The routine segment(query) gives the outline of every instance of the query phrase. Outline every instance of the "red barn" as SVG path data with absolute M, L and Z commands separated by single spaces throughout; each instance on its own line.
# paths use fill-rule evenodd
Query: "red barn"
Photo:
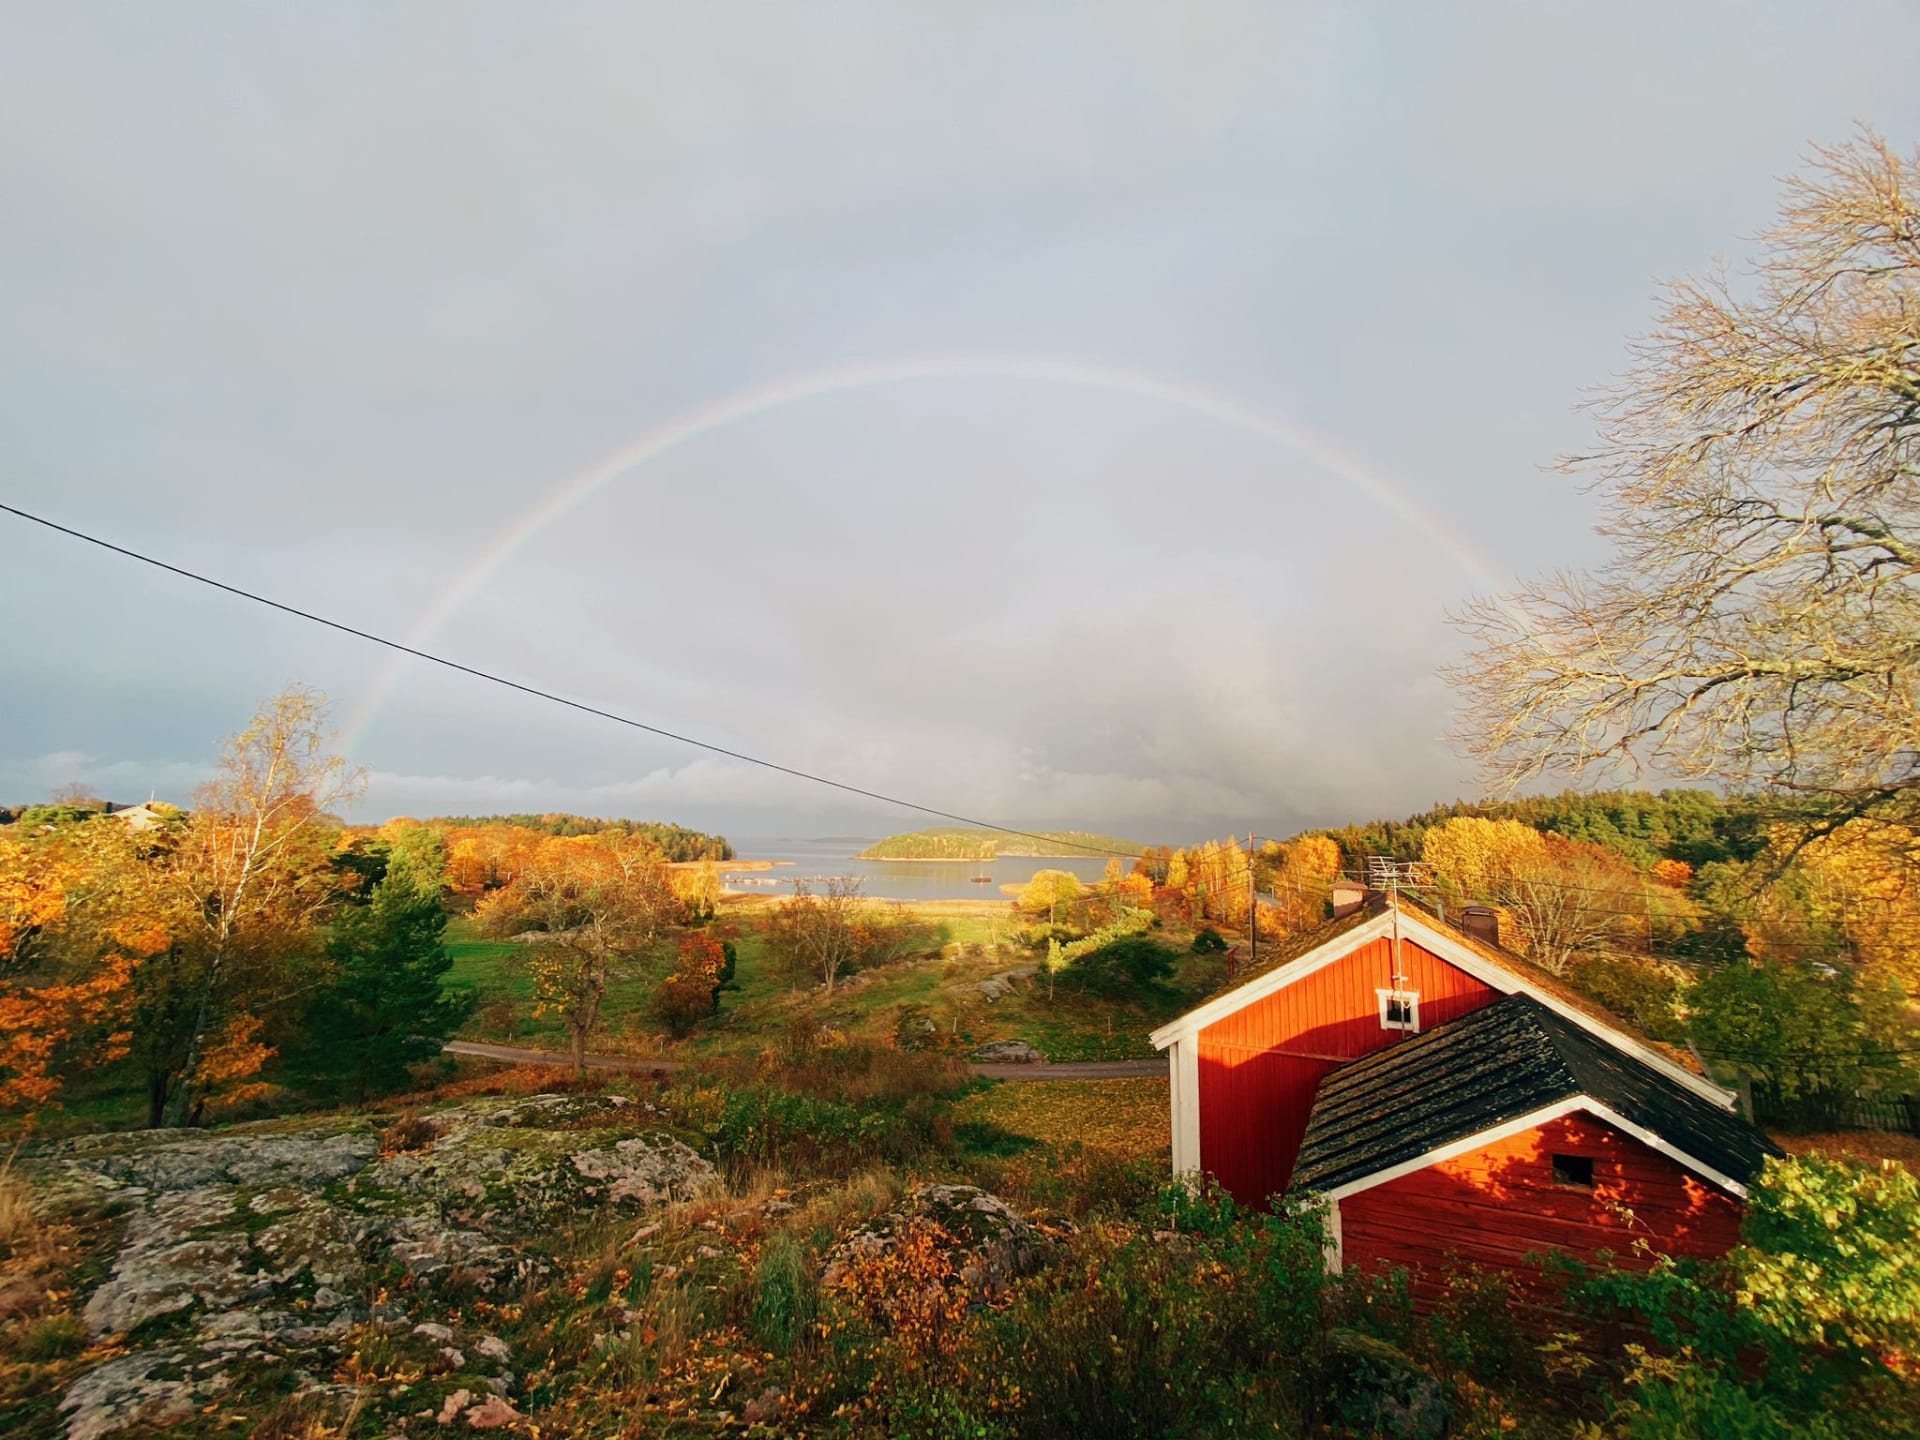
M 1733 1110 L 1734 1096 L 1510 952 L 1446 925 L 1419 907 L 1376 895 L 1374 903 L 1301 938 L 1226 991 L 1154 1033 L 1155 1046 L 1170 1051 L 1175 1172 L 1211 1175 L 1243 1202 L 1255 1204 L 1294 1185 L 1330 1199 L 1337 1253 L 1346 1262 L 1421 1265 L 1445 1255 L 1508 1266 L 1529 1252 L 1624 1250 L 1638 1237 L 1674 1253 L 1720 1253 L 1735 1239 L 1746 1187 L 1774 1147 Z

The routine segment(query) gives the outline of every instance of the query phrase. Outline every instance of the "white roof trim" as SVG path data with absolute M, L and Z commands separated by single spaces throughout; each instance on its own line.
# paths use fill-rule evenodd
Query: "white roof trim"
M 1384 914 L 1348 932 L 1335 936 L 1316 948 L 1218 996 L 1152 1032 L 1149 1038 L 1156 1049 L 1164 1049 L 1173 1041 L 1198 1032 L 1202 1028 L 1345 957 L 1358 947 L 1392 932 L 1392 915 Z
M 1419 1156 L 1343 1184 L 1322 1193 L 1335 1204 L 1342 1199 L 1532 1129 L 1581 1110 L 1622 1131 L 1678 1163 L 1718 1187 L 1744 1200 L 1748 1194 L 1747 1187 L 1694 1157 L 1647 1128 L 1629 1120 L 1606 1105 L 1583 1093 L 1549 1105 L 1434 1149 Z
M 1594 1116 L 1624 1131 L 1648 1146 L 1676 1161 L 1715 1185 L 1743 1200 L 1749 1195 L 1746 1186 L 1685 1152 L 1653 1131 L 1630 1120 L 1608 1106 L 1589 1098 L 1587 1107 Z
M 1525 976 L 1482 957 L 1430 923 L 1416 910 L 1400 909 L 1400 933 L 1464 972 L 1504 994 L 1524 993 L 1560 1017 L 1724 1109 L 1735 1109 L 1736 1093 L 1673 1062 L 1655 1050 L 1532 984 Z M 1389 909 L 1365 924 L 1330 939 L 1317 948 L 1207 1002 L 1152 1032 L 1150 1039 L 1156 1049 L 1164 1049 L 1175 1040 L 1197 1034 L 1201 1029 L 1339 960 L 1364 945 L 1393 932 L 1393 911 Z

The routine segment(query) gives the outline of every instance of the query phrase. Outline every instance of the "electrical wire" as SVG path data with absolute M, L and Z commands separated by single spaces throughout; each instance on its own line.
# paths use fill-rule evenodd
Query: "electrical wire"
M 1135 859 L 1139 853 L 1065 840 L 1040 832 L 1032 832 L 936 808 L 789 766 L 656 726 L 439 655 L 274 599 L 63 524 L 1 501 L 0 511 L 99 548 L 257 604 L 466 675 L 655 736 L 787 776 L 968 827 L 1119 858 Z

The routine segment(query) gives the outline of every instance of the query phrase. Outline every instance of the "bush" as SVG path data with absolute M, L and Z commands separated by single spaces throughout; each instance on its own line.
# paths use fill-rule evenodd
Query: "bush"
M 424 1150 L 443 1133 L 442 1127 L 431 1119 L 414 1114 L 406 1114 L 388 1126 L 381 1136 L 381 1150 L 386 1153 L 399 1153 Z
M 1205 926 L 1195 934 L 1192 944 L 1192 953 L 1205 955 L 1224 952 L 1229 948 L 1228 944 L 1212 926 Z
M 666 977 L 654 991 L 649 1003 L 649 1013 L 676 1038 L 684 1038 L 712 1015 L 716 1007 L 718 988 L 709 976 L 676 973 Z
M 1177 956 L 1170 948 L 1143 936 L 1131 936 L 1116 941 L 1078 959 L 1070 973 L 1078 977 L 1082 988 L 1092 993 L 1115 994 L 1131 991 L 1153 990 L 1162 987 L 1174 972 Z
M 1694 1415 L 1721 1417 L 1696 1429 L 1659 1430 L 1653 1419 L 1641 1433 L 1721 1435 L 1815 1433 L 1780 1429 L 1788 1421 L 1808 1427 L 1825 1417 L 1847 1417 L 1836 1433 L 1865 1436 L 1920 1434 L 1920 1399 L 1905 1376 L 1906 1359 L 1920 1348 L 1920 1179 L 1896 1163 L 1872 1166 L 1808 1157 L 1769 1163 L 1749 1198 L 1742 1245 L 1716 1263 L 1658 1261 L 1647 1272 L 1608 1271 L 1579 1278 L 1570 1292 L 1578 1302 L 1603 1312 L 1624 1311 L 1642 1325 L 1662 1351 L 1634 1372 L 1635 1403 L 1651 1416 L 1677 1406 Z

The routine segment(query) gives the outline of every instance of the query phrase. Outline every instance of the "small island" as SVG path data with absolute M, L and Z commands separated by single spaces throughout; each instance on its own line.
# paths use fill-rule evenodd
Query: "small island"
M 861 851 L 856 858 L 864 860 L 979 862 L 1002 858 L 1098 858 L 1114 854 L 1137 856 L 1147 848 L 1140 843 L 1090 832 L 1044 832 L 1037 838 L 984 829 L 950 827 L 916 831 L 888 837 Z

